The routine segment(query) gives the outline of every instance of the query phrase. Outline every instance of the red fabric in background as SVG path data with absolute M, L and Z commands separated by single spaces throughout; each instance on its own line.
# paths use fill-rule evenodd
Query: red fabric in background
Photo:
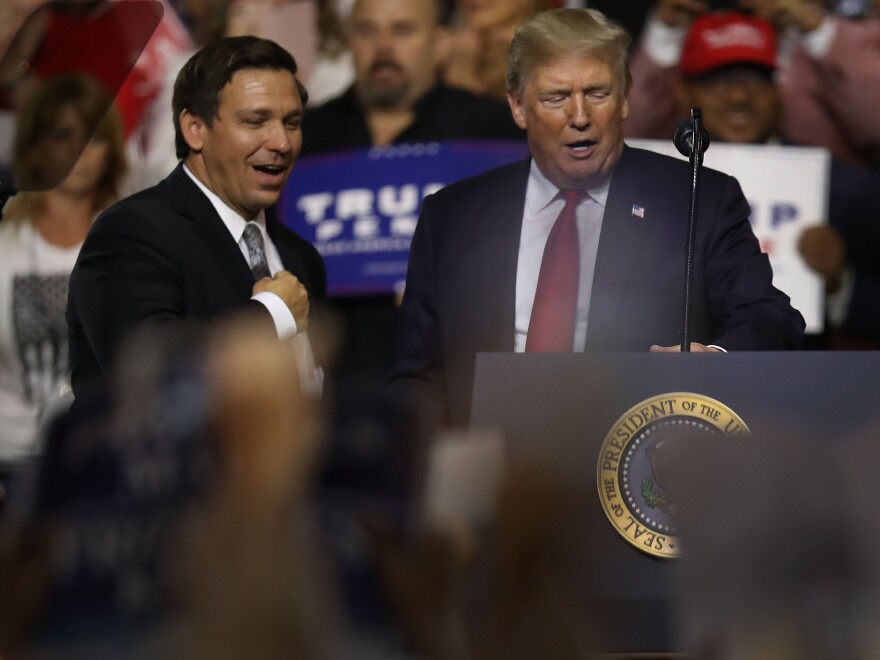
M 189 37 L 172 12 L 164 9 L 163 4 L 155 0 L 119 0 L 108 2 L 85 15 L 70 14 L 55 10 L 51 12 L 45 38 L 30 63 L 30 72 L 44 78 L 55 74 L 87 73 L 99 80 L 114 94 L 127 137 L 140 122 L 145 109 L 156 96 L 164 74 L 163 64 L 176 53 L 189 46 Z

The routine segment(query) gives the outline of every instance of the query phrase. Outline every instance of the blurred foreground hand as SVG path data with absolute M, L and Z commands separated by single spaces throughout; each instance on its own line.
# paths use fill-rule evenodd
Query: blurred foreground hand
M 292 347 L 266 335 L 265 330 L 245 323 L 231 325 L 218 334 L 208 351 L 206 373 L 213 414 L 208 441 L 213 460 L 211 482 L 201 501 L 181 527 L 182 550 L 175 559 L 172 581 L 181 608 L 165 655 L 177 658 L 234 659 L 317 658 L 333 656 L 323 646 L 334 637 L 329 631 L 334 590 L 323 565 L 311 543 L 314 537 L 302 512 L 304 496 L 312 477 L 318 437 L 318 418 L 315 401 L 301 392 L 298 370 Z

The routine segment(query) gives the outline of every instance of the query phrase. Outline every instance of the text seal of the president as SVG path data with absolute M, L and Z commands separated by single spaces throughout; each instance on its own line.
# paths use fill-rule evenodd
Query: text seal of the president
M 678 557 L 680 550 L 676 527 L 675 505 L 670 476 L 671 443 L 682 431 L 697 435 L 701 433 L 731 436 L 749 434 L 749 428 L 734 411 L 717 400 L 695 393 L 676 392 L 659 395 L 642 401 L 625 412 L 615 423 L 605 438 L 597 463 L 597 477 L 599 496 L 606 515 L 619 534 L 638 550 L 653 556 L 665 558 Z

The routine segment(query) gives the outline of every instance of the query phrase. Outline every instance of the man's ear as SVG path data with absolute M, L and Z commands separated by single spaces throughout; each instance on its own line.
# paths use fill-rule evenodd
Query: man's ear
M 192 152 L 200 152 L 204 144 L 204 134 L 208 127 L 201 118 L 193 114 L 186 108 L 181 111 L 179 119 L 182 134 L 184 139 Z
M 507 99 L 512 112 L 513 117 L 516 123 L 520 128 L 525 130 L 527 128 L 525 115 L 522 102 L 520 97 L 508 92 Z

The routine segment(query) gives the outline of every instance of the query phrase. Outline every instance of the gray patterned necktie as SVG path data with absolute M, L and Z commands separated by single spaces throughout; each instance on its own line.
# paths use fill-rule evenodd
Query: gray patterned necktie
M 265 277 L 272 277 L 267 262 L 263 237 L 259 227 L 255 222 L 248 222 L 245 227 L 243 237 L 248 250 L 251 269 L 256 282 Z

